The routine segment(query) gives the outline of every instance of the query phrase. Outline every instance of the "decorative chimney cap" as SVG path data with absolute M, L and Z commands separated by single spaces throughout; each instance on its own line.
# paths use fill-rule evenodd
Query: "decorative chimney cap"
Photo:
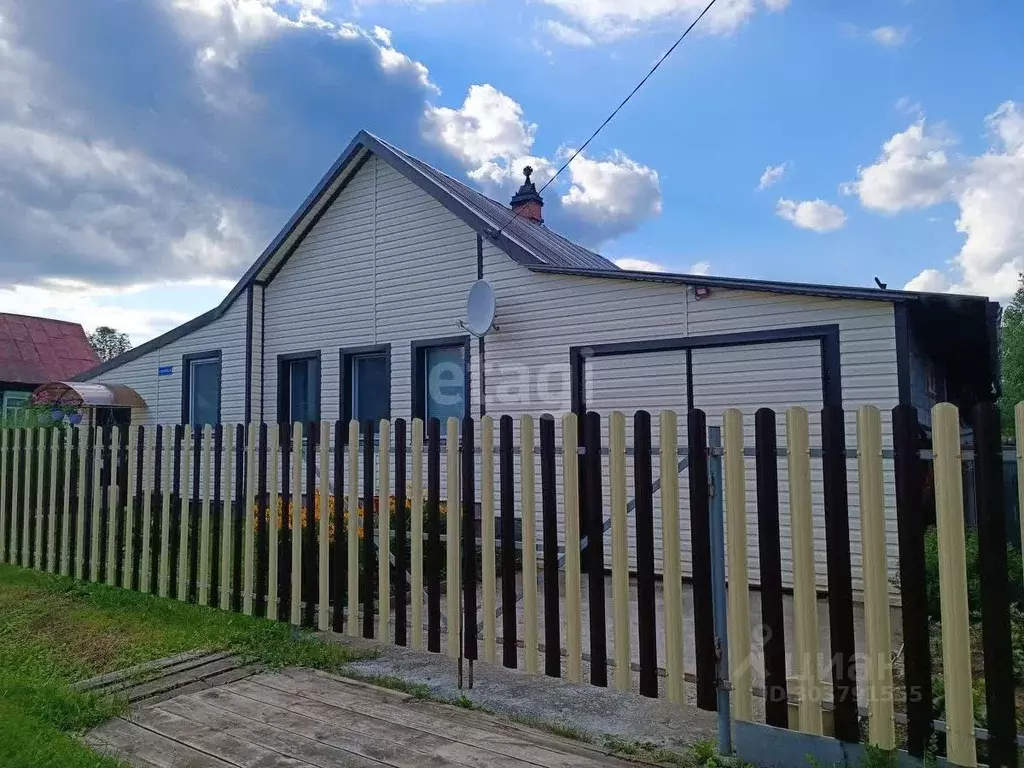
M 538 192 L 535 183 L 530 179 L 534 171 L 532 166 L 528 165 L 523 168 L 523 173 L 525 177 L 525 181 L 511 200 L 511 207 L 515 210 L 520 206 L 533 203 L 539 206 L 543 206 L 543 199 Z M 537 213 L 539 219 L 539 209 Z

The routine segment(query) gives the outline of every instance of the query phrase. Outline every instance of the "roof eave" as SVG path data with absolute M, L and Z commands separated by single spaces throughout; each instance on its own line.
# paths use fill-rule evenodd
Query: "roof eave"
M 537 265 L 528 267 L 537 273 L 559 274 L 573 276 L 715 287 L 739 290 L 850 299 L 901 303 L 911 301 L 931 301 L 949 303 L 969 303 L 982 302 L 987 304 L 989 300 L 985 297 L 969 295 L 932 293 L 910 291 L 772 281 L 675 273 L 626 270 L 598 270 Z

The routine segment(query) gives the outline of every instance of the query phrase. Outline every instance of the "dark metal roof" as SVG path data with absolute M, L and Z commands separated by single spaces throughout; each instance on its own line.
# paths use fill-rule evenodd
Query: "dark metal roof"
M 505 239 L 518 243 L 533 259 L 523 259 L 520 249 L 510 249 L 509 256 L 528 266 L 539 264 L 556 267 L 618 271 L 614 263 L 555 232 L 546 226 L 521 217 L 515 217 L 510 207 L 488 197 L 437 169 L 380 139 L 375 139 L 380 146 L 386 148 L 413 167 L 429 185 L 433 185 L 462 204 L 487 223 L 486 235 L 500 247 Z M 503 228 L 502 234 L 496 238 L 492 235 Z
M 81 325 L 76 323 L 46 318 L 0 313 L 0 383 L 40 384 L 73 376 L 95 365 L 99 361 Z
M 662 272 L 623 270 L 616 267 L 610 270 L 569 268 L 544 265 L 531 265 L 530 269 L 537 272 L 599 278 L 649 282 L 656 282 L 725 288 L 729 289 L 846 299 L 883 301 L 897 303 L 912 301 L 942 304 L 953 306 L 978 305 L 984 307 L 988 302 L 988 298 L 958 294 L 930 293 L 862 287 L 787 282 Z

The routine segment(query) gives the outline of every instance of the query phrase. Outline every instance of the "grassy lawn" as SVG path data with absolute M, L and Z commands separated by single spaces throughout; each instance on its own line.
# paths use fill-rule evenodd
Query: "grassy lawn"
M 77 741 L 75 735 L 126 709 L 124 699 L 73 692 L 69 686 L 72 682 L 147 661 L 193 650 L 229 650 L 249 660 L 258 661 L 269 666 L 305 666 L 333 671 L 364 652 L 318 642 L 307 633 L 295 638 L 287 625 L 104 586 L 0 564 L 0 764 L 7 768 L 39 768 L 44 766 L 113 768 L 117 763 L 99 757 Z

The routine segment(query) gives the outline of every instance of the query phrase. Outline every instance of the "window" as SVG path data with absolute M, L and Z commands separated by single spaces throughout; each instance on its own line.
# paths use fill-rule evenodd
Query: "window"
M 444 422 L 450 417 L 462 418 L 469 414 L 469 399 L 468 340 L 458 338 L 429 343 L 414 344 L 414 362 L 416 367 L 414 378 L 414 414 L 427 419 L 437 418 Z
M 341 363 L 343 374 L 342 405 L 342 419 L 347 422 L 351 419 L 376 422 L 390 417 L 390 346 L 379 346 L 341 350 Z
M 220 394 L 221 360 L 220 351 L 190 355 L 184 355 L 182 363 L 183 379 L 182 422 L 198 427 L 217 424 L 220 420 Z
M 10 426 L 20 426 L 24 425 L 27 414 L 27 408 L 29 404 L 30 392 L 9 391 L 4 393 L 2 399 L 2 413 L 0 413 L 4 424 Z
M 320 354 L 317 352 L 294 355 L 283 355 L 279 357 L 279 367 L 278 422 L 286 424 L 301 422 L 320 421 Z

